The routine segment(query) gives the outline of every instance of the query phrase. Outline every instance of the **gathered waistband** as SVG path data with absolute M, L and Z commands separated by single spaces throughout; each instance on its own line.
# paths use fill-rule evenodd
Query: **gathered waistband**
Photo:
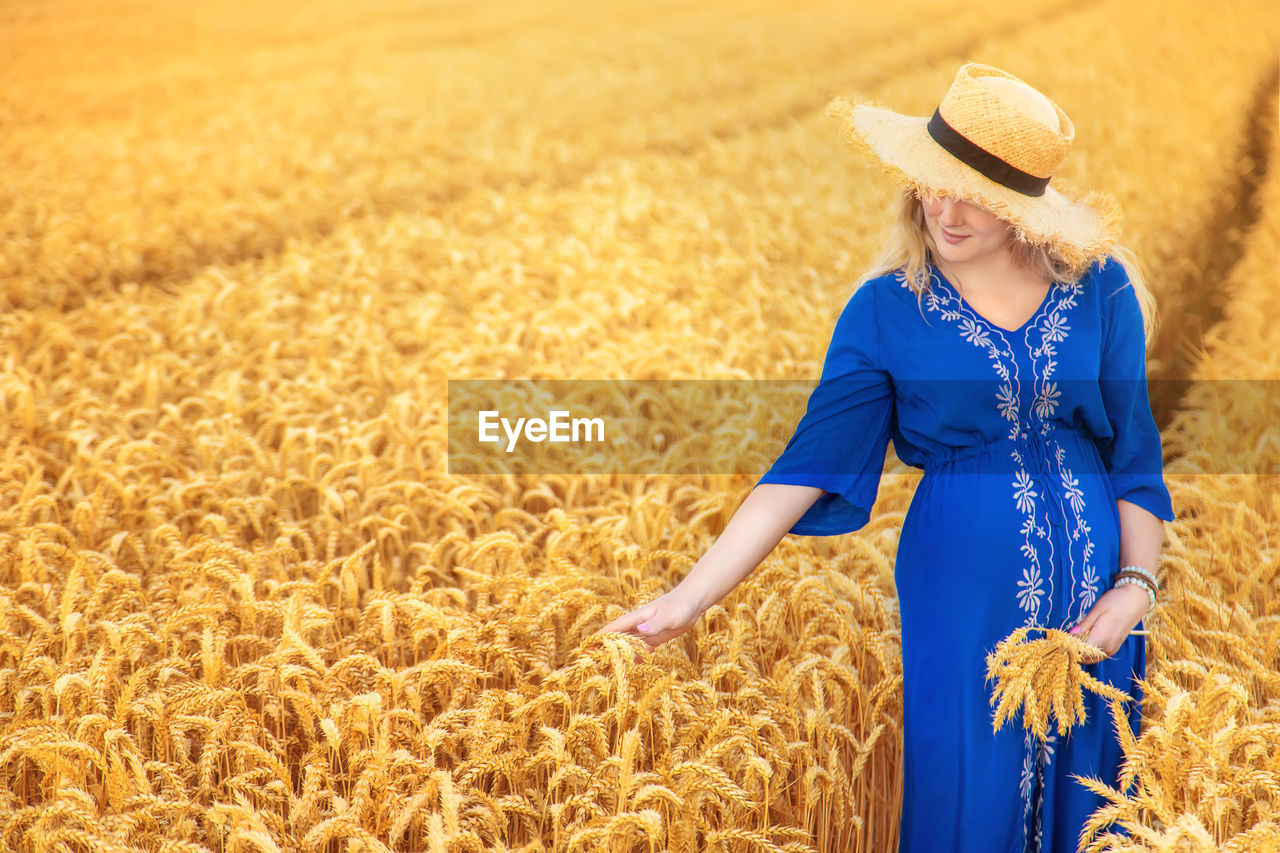
M 1012 457 L 1012 451 L 1017 450 L 1022 458 L 1021 466 L 1045 468 L 1057 447 L 1069 442 L 1073 445 L 1082 438 L 1076 430 L 1054 421 L 1047 421 L 1020 432 L 1017 438 L 1011 438 L 1006 435 L 971 445 L 923 452 L 919 461 L 925 472 L 938 471 L 958 462 L 991 454 L 1002 454 L 1008 461 L 1010 471 L 1019 465 Z M 1051 427 L 1047 434 L 1040 432 L 1044 423 L 1048 423 Z
M 996 439 L 979 444 L 927 452 L 923 454 L 921 462 L 926 471 L 939 469 L 958 461 L 978 457 L 988 453 L 1013 446 L 1013 442 L 1006 437 Z

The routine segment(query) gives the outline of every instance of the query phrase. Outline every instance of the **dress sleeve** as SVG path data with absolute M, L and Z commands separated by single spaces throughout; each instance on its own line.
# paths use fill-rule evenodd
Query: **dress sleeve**
M 1147 384 L 1143 322 L 1136 293 L 1122 267 L 1112 258 L 1106 262 L 1113 267 L 1099 279 L 1107 318 L 1100 369 L 1100 388 L 1112 435 L 1097 442 L 1101 457 L 1111 481 L 1116 497 L 1137 504 L 1167 522 L 1174 519 L 1170 494 L 1164 482 L 1161 439 L 1151 411 Z
M 784 450 L 758 484 L 773 483 L 819 487 L 825 491 L 788 532 L 804 535 L 837 535 L 857 530 L 868 522 L 885 461 L 893 413 L 893 385 L 880 359 L 878 318 L 874 302 L 874 291 L 867 283 L 854 292 L 838 320 L 825 359 L 821 378 L 809 397 L 807 409 Z

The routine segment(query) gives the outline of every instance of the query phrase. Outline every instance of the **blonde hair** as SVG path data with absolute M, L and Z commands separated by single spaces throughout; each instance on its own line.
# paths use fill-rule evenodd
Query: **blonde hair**
M 855 289 L 871 279 L 899 270 L 903 270 L 908 285 L 919 299 L 930 288 L 929 261 L 936 248 L 926 226 L 921 197 L 915 190 L 904 188 L 900 198 L 896 220 L 890 227 L 879 252 L 870 269 L 857 280 Z M 1072 269 L 1057 252 L 1048 247 L 1016 239 L 1011 250 L 1015 264 L 1052 283 L 1075 284 L 1083 275 L 1085 269 Z M 1157 309 L 1155 300 L 1148 288 L 1137 256 L 1128 248 L 1116 245 L 1110 253 L 1124 269 L 1137 297 L 1143 320 L 1146 347 L 1150 348 L 1157 326 Z

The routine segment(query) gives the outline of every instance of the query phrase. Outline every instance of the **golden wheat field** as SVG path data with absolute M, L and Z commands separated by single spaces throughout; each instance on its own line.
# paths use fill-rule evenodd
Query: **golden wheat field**
M 370 1 L 8 0 L 0 5 L 0 851 L 895 851 L 902 791 L 901 662 L 892 562 L 918 472 L 889 457 L 872 522 L 842 538 L 789 537 L 689 633 L 635 662 L 641 642 L 600 627 L 675 585 L 726 524 L 756 475 L 453 475 L 447 472 L 449 379 L 816 379 L 836 315 L 874 251 L 896 189 L 840 142 L 823 111 L 831 96 L 863 97 L 926 116 L 963 60 L 1007 67 L 1052 95 L 1078 125 L 1062 183 L 1112 193 L 1125 209 L 1124 241 L 1142 257 L 1161 317 L 1147 366 L 1178 520 L 1166 526 L 1161 607 L 1150 617 L 1142 736 L 1125 740 L 1124 780 L 1083 780 L 1105 797 L 1081 850 L 1254 853 L 1280 850 L 1280 447 L 1274 428 L 1280 363 L 1280 132 L 1280 13 L 1272 2 L 1087 0 L 850 2 L 846 0 Z M 761 435 L 716 434 L 689 452 L 730 456 L 763 473 L 800 413 L 781 407 Z

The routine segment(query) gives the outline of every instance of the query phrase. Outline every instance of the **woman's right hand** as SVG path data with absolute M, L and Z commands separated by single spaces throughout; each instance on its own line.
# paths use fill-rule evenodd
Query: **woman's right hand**
M 694 626 L 703 611 L 696 599 L 684 589 L 678 586 L 668 593 L 617 618 L 601 629 L 605 632 L 627 633 L 642 639 L 653 649 L 662 643 L 679 636 Z
M 688 631 L 706 609 L 722 599 L 773 549 L 792 526 L 824 492 L 822 488 L 769 483 L 757 485 L 746 498 L 717 540 L 677 586 L 668 593 L 613 620 L 601 631 L 627 633 L 645 640 L 651 649 Z

